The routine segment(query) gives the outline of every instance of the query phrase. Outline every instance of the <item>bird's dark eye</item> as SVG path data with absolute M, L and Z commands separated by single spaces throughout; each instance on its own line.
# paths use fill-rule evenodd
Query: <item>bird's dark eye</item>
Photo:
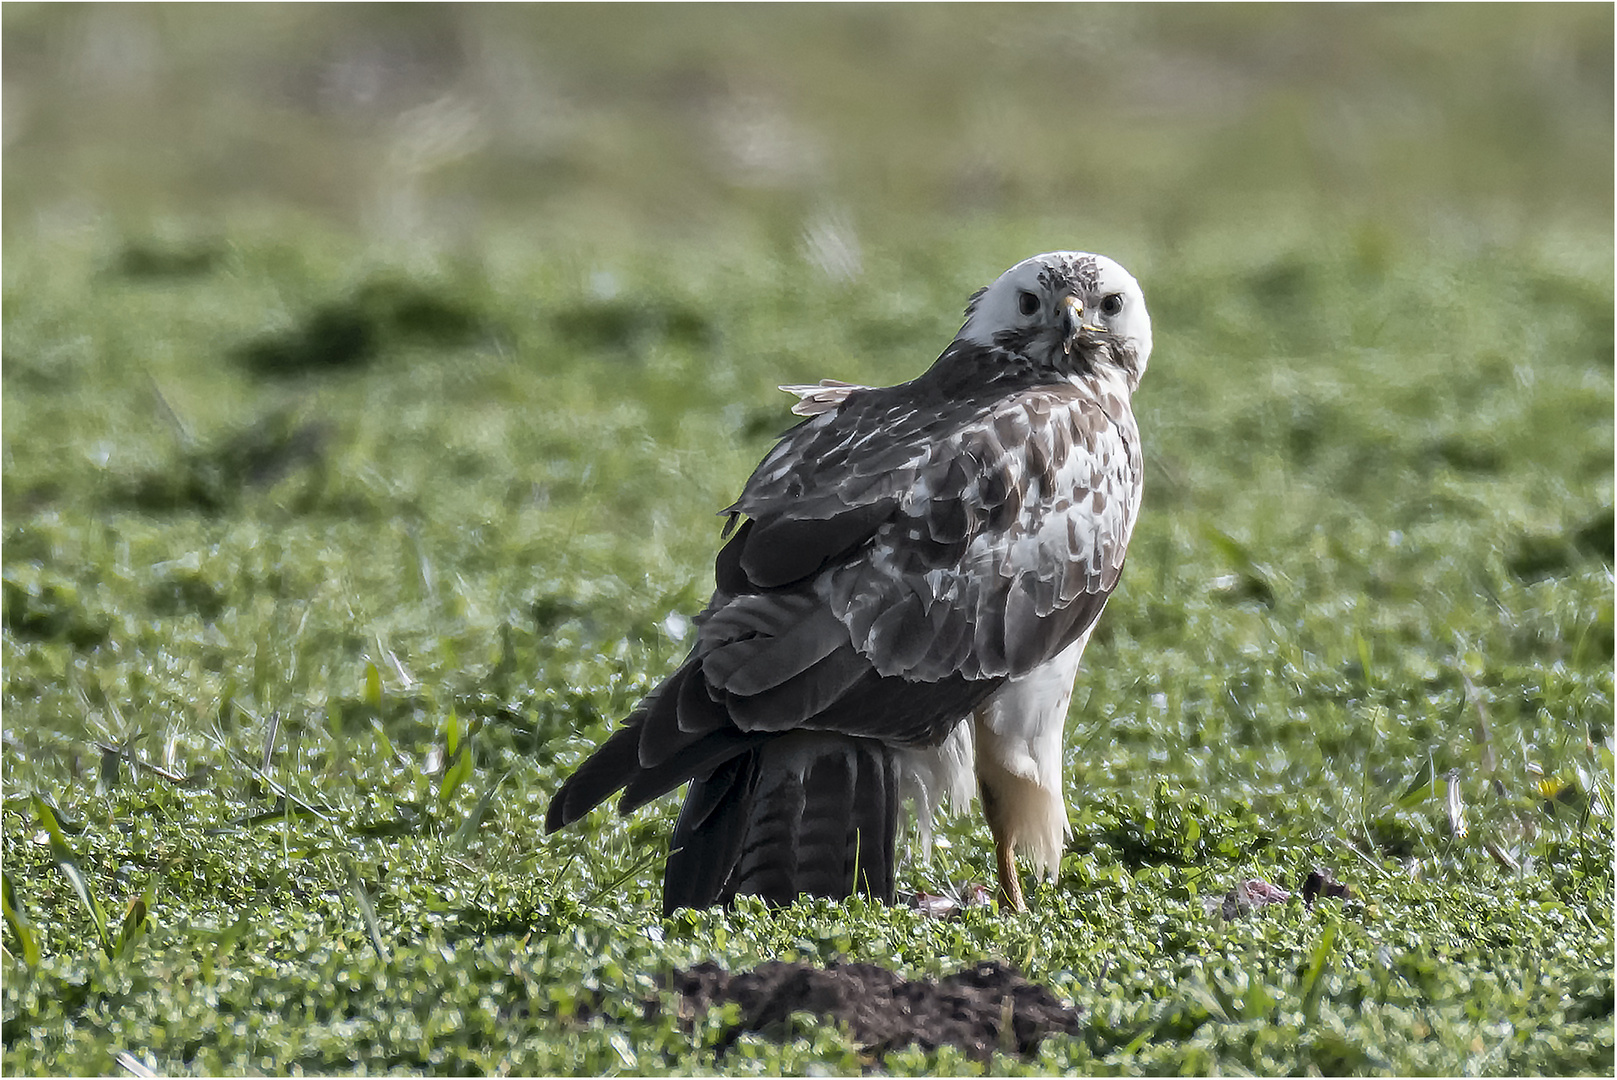
M 1039 299 L 1034 293 L 1024 291 L 1019 294 L 1018 305 L 1020 313 L 1024 316 L 1032 316 L 1038 312 L 1040 304 Z
M 1110 317 L 1116 316 L 1122 311 L 1124 304 L 1123 297 L 1119 294 L 1110 294 L 1101 299 L 1100 310 L 1103 315 Z

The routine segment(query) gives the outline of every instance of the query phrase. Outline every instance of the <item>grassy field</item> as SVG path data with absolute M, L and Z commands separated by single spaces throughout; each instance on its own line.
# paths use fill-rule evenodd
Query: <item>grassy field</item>
M 7 7 L 3 409 L 4 1067 L 10 1074 L 116 1073 L 121 1051 L 163 1073 L 693 1073 L 1460 1073 L 1609 1075 L 1613 1064 L 1613 322 L 1611 9 L 1585 7 L 1301 8 L 588 9 Z M 778 382 L 909 379 L 949 341 L 966 296 L 1020 257 L 1061 246 L 1107 251 L 1141 278 L 1158 335 L 1138 400 L 1148 491 L 1123 582 L 1088 653 L 1066 734 L 1072 849 L 1025 916 L 973 908 L 950 920 L 855 902 L 657 916 L 673 800 L 544 838 L 537 823 L 556 784 L 679 658 L 708 589 L 723 507 L 791 416 Z M 875 1063 L 837 1029 L 802 1016 L 784 1041 L 750 1033 L 716 1056 L 733 1016 L 650 1015 L 659 975 L 712 958 L 735 970 L 779 958 L 876 961 L 917 977 L 1002 958 L 1084 1010 L 1081 1035 L 1048 1039 L 1034 1059 L 906 1050 Z M 969 813 L 900 882 L 932 893 L 992 877 L 987 830 Z M 1221 918 L 1225 891 L 1252 877 L 1294 889 L 1321 867 L 1354 895 Z

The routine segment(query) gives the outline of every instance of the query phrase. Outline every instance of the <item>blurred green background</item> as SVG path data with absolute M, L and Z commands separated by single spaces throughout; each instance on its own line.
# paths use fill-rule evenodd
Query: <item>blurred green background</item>
M 832 274 L 858 273 L 862 254 L 916 234 L 933 235 L 987 219 L 1023 223 L 1027 234 L 1169 266 L 1177 253 L 1239 237 L 1371 220 L 1391 230 L 1481 244 L 1559 229 L 1609 234 L 1612 224 L 1612 11 L 1607 5 L 599 5 L 71 5 L 8 3 L 4 9 L 5 211 L 7 234 L 49 234 L 103 220 L 201 219 L 299 209 L 385 242 L 476 243 L 489 229 L 518 230 L 527 244 L 695 241 L 720 251 L 762 235 Z M 979 275 L 1023 253 L 1024 242 L 983 256 Z

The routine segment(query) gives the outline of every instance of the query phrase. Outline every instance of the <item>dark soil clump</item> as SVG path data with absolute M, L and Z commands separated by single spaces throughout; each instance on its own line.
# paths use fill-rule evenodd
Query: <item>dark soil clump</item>
M 671 975 L 668 985 L 681 994 L 680 1017 L 688 1021 L 714 1006 L 734 1001 L 741 1007 L 741 1019 L 718 1046 L 721 1055 L 742 1032 L 754 1031 L 776 1039 L 790 1038 L 790 1014 L 801 1011 L 846 1024 L 854 1039 L 876 1056 L 914 1043 L 929 1051 L 950 1043 L 978 1060 L 987 1060 L 996 1049 L 1029 1056 L 1047 1034 L 1079 1031 L 1078 1011 L 1062 1004 L 1047 987 L 1027 981 L 1012 967 L 988 961 L 937 981 L 910 981 L 881 966 L 857 963 L 831 965 L 823 969 L 804 964 L 773 962 L 733 975 L 711 962 Z

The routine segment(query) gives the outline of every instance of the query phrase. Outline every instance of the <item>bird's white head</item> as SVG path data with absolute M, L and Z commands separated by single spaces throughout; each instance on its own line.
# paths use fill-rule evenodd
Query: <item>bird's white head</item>
M 1057 370 L 1077 370 L 1106 363 L 1121 368 L 1132 390 L 1145 370 L 1152 346 L 1151 322 L 1139 284 L 1120 264 L 1104 256 L 1080 252 L 1055 252 L 1038 255 L 1017 264 L 972 297 L 956 340 L 1000 348 Z

